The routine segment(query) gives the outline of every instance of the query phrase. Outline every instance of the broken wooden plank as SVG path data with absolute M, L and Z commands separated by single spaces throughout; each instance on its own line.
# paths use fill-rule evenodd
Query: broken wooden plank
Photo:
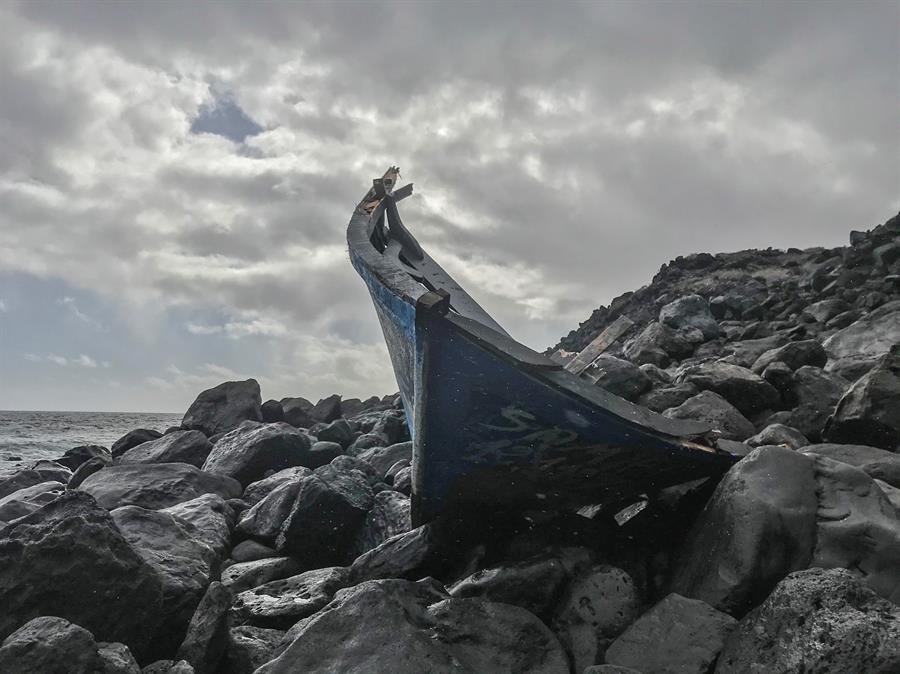
M 575 375 L 579 375 L 592 364 L 594 360 L 634 325 L 633 321 L 626 316 L 620 316 L 604 330 L 587 346 L 565 365 L 565 369 Z

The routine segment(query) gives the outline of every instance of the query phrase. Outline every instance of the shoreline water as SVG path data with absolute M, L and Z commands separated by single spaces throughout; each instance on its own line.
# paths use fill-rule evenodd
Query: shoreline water
M 52 459 L 79 445 L 94 444 L 108 447 L 125 433 L 136 428 L 147 428 L 161 432 L 180 423 L 184 413 L 160 413 L 146 412 L 136 413 L 0 410 L 0 470 L 43 459 Z

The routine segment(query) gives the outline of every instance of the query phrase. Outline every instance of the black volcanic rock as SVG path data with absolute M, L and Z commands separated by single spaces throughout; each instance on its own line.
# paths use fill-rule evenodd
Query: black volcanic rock
M 863 584 L 857 575 L 844 569 L 816 569 L 794 572 L 778 584 L 770 596 L 742 620 L 727 638 L 715 668 L 716 674 L 733 674 L 752 671 L 781 672 L 900 672 L 900 607 L 878 596 Z
M 261 398 L 259 384 L 254 378 L 243 381 L 235 381 L 225 382 L 213 388 L 203 391 L 189 408 L 182 421 L 182 428 L 188 430 L 198 430 L 209 436 L 230 431 L 246 420 L 261 421 Z
M 125 642 L 138 657 L 147 652 L 162 617 L 162 585 L 159 575 L 135 551 L 123 536 L 110 514 L 98 505 L 90 495 L 76 491 L 69 492 L 37 511 L 0 530 L 0 637 L 5 638 L 24 622 L 35 617 L 51 615 L 67 619 L 89 630 L 99 640 Z

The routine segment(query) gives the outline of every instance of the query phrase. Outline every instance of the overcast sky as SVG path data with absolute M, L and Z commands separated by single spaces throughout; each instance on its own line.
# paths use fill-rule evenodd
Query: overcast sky
M 617 294 L 646 284 L 662 263 L 680 254 L 758 247 L 842 245 L 850 229 L 868 229 L 900 209 L 900 2 L 691 3 L 671 1 L 655 3 L 289 3 L 1 3 L 0 20 L 0 409 L 183 411 L 200 390 L 229 378 L 257 377 L 265 397 L 385 394 L 396 389 L 373 308 L 346 254 L 345 228 L 353 207 L 375 176 L 396 163 L 417 195 L 400 205 L 406 222 L 429 251 L 519 340 L 542 351 Z

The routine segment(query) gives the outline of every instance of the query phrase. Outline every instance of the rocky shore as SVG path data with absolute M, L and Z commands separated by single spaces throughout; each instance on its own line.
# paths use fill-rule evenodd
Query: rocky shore
M 345 399 L 335 395 L 313 403 L 300 397 L 264 401 L 256 380 L 226 382 L 200 394 L 178 426 L 163 433 L 136 428 L 109 447 L 77 446 L 54 461 L 41 461 L 0 481 L 0 672 L 263 674 L 295 672 L 517 672 L 589 674 L 787 672 L 900 672 L 900 220 L 899 216 L 867 232 L 852 232 L 846 248 L 688 255 L 663 266 L 650 285 L 603 306 L 552 350 L 561 361 L 571 357 L 622 315 L 635 325 L 585 372 L 600 387 L 670 417 L 709 421 L 720 446 L 743 458 L 720 479 L 701 480 L 647 494 L 641 510 L 624 522 L 608 512 L 488 512 L 473 518 L 447 517 L 413 529 L 410 521 L 411 441 L 400 397 Z

